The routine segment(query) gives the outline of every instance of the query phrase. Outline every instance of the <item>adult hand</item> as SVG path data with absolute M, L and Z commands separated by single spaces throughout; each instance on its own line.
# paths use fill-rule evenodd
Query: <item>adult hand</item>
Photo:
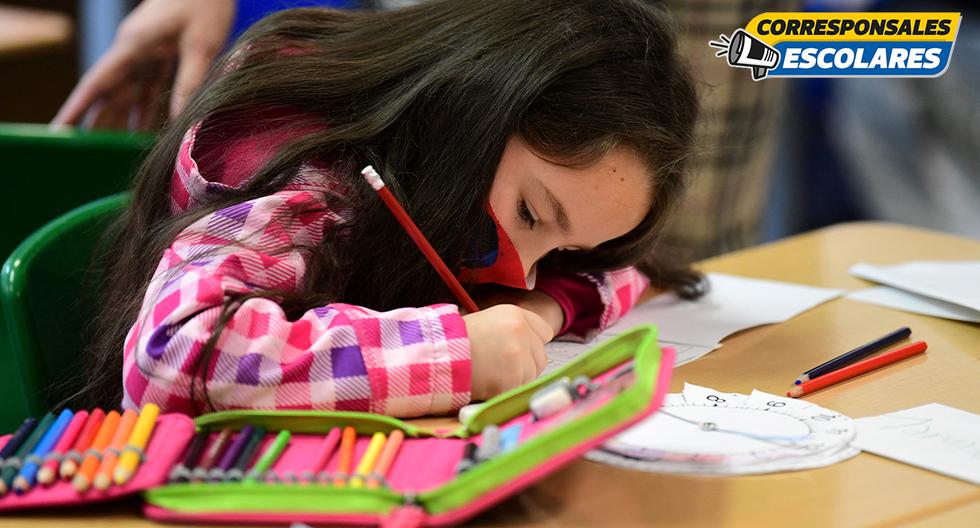
M 169 116 L 173 117 L 180 112 L 189 98 L 202 84 L 211 65 L 224 46 L 234 21 L 236 0 L 146 0 L 123 20 L 111 47 L 83 77 L 52 121 L 54 125 L 82 125 L 92 128 L 114 128 L 145 129 L 153 125 L 156 119 L 164 114 L 165 93 L 170 86 Z

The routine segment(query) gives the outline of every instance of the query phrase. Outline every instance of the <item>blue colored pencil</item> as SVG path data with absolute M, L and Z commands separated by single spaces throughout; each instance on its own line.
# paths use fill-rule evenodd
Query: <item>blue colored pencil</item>
M 876 351 L 886 347 L 910 336 L 911 332 L 910 328 L 906 327 L 901 328 L 873 341 L 860 346 L 828 361 L 803 373 L 794 383 L 798 385 L 839 369 L 856 361 Z
M 14 479 L 13 484 L 14 489 L 17 494 L 23 494 L 36 484 L 36 477 L 44 458 L 53 448 L 68 426 L 74 414 L 70 409 L 64 409 L 52 425 L 45 433 L 32 452 L 26 459 L 25 463 L 18 476 Z
M 7 460 L 2 470 L 2 476 L 0 476 L 0 496 L 6 494 L 10 489 L 14 480 L 19 472 L 25 458 L 31 453 L 55 420 L 54 414 L 49 412 L 41 419 L 25 441 L 20 445 L 14 455 Z

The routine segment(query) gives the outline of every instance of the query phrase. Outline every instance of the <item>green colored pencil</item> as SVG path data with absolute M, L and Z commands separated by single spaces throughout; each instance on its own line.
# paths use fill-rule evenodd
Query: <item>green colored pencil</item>
M 263 475 L 276 461 L 285 449 L 291 438 L 291 433 L 287 430 L 281 430 L 274 440 L 266 449 L 260 458 L 249 472 L 244 481 L 255 481 Z
M 24 462 L 24 459 L 31 454 L 38 443 L 53 423 L 55 419 L 54 413 L 49 412 L 41 420 L 24 443 L 18 449 L 12 458 L 20 463 L 11 463 L 10 459 L 7 460 L 7 464 L 2 471 L 2 478 L 0 478 L 0 496 L 5 495 L 11 488 L 13 481 L 18 474 Z

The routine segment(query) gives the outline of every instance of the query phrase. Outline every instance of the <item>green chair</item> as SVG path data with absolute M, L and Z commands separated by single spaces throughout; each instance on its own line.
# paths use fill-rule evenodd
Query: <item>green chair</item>
M 27 415 L 40 413 L 56 404 L 69 394 L 71 387 L 51 385 L 64 380 L 76 380 L 81 358 L 83 330 L 96 310 L 83 287 L 96 285 L 88 271 L 99 251 L 105 249 L 103 234 L 122 211 L 128 199 L 128 194 L 116 194 L 75 209 L 46 224 L 21 243 L 8 258 L 0 271 L 0 298 L 7 326 L 9 344 L 8 355 L 14 368 L 1 374 L 5 379 L 2 395 L 7 402 L 0 406 L 0 431 L 12 430 Z
M 152 143 L 154 136 L 116 132 L 91 132 L 72 130 L 53 131 L 47 125 L 0 123 L 0 177 L 6 198 L 0 210 L 0 263 L 4 260 L 17 245 L 47 222 L 72 209 L 88 202 L 126 189 L 138 164 Z M 18 370 L 8 340 L 2 305 L 0 305 L 0 387 L 9 386 L 0 390 L 4 403 L 0 405 L 0 431 L 9 430 L 10 421 L 23 414 L 28 405 L 16 384 L 1 382 L 16 377 Z

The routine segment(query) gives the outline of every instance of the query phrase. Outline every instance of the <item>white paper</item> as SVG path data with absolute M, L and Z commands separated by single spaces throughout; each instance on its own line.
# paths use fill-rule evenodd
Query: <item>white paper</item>
M 856 433 L 852 419 L 804 400 L 787 398 L 755 390 L 749 395 L 721 391 L 686 383 L 683 392 L 668 395 L 659 411 L 605 443 L 602 448 L 586 454 L 590 460 L 646 471 L 708 475 L 756 474 L 804 469 L 825 466 L 857 455 L 860 451 L 850 445 Z
M 879 266 L 863 263 L 859 263 L 850 269 L 850 274 L 872 281 L 955 304 L 980 312 L 980 261 L 914 261 L 901 264 L 888 266 Z
M 548 360 L 547 366 L 541 374 L 544 375 L 564 366 L 589 350 L 598 346 L 606 340 L 611 339 L 616 336 L 602 335 L 602 338 L 588 343 L 567 342 L 559 341 L 548 343 L 546 349 Z M 674 368 L 700 358 L 721 346 L 706 347 L 681 343 L 673 343 L 658 340 L 659 346 L 669 346 L 675 348 L 675 355 Z
M 708 294 L 696 301 L 681 300 L 671 293 L 660 295 L 649 301 L 635 307 L 623 318 L 589 343 L 554 342 L 546 345 L 549 361 L 544 373 L 548 373 L 568 363 L 582 353 L 640 324 L 656 324 L 658 328 L 658 343 L 675 347 L 677 354 L 675 366 L 679 366 L 702 357 L 720 347 L 720 340 L 733 333 L 760 325 L 782 322 L 842 294 L 843 290 L 821 288 L 767 280 L 753 279 L 717 273 L 708 273 L 711 289 Z
M 936 403 L 926 405 L 873 417 L 856 419 L 858 433 L 853 445 L 865 451 L 957 478 L 980 485 L 980 415 L 971 413 Z
M 901 290 L 886 286 L 879 286 L 862 290 L 848 294 L 846 298 L 909 312 L 954 320 L 980 323 L 980 311 L 970 309 L 959 305 Z
M 768 280 L 754 279 L 717 273 L 708 273 L 711 290 L 703 297 L 693 302 L 680 299 L 671 293 L 660 295 L 648 302 L 637 306 L 605 333 L 617 333 L 640 324 L 657 323 L 659 340 L 703 346 L 715 346 L 725 337 L 738 331 L 762 325 L 783 322 L 803 312 L 843 294 L 843 290 L 821 288 Z

